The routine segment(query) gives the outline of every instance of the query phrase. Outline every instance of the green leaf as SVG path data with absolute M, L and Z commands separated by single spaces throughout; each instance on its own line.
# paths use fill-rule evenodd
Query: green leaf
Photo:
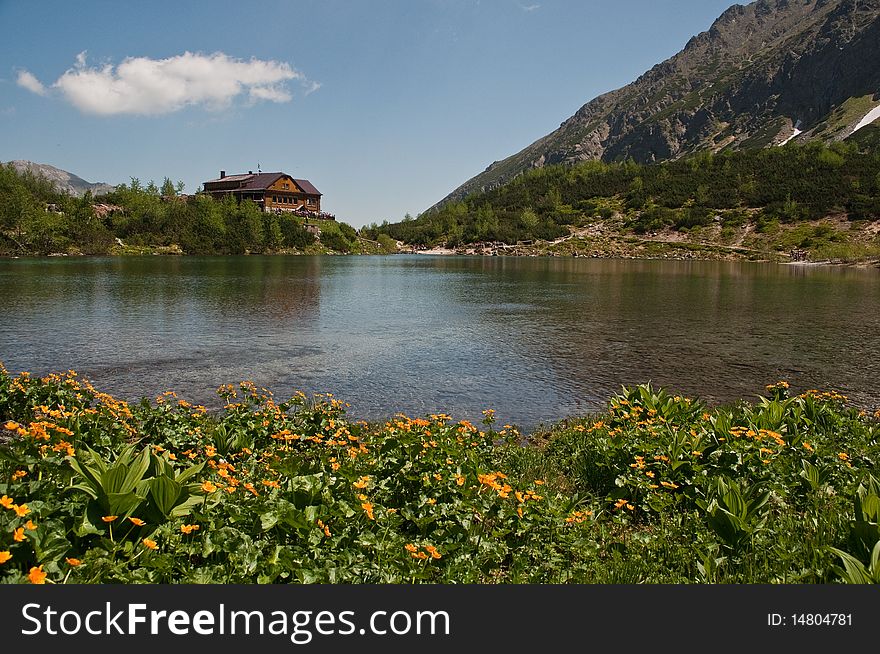
M 143 502 L 143 498 L 137 495 L 133 492 L 125 493 L 109 493 L 106 495 L 107 507 L 110 515 L 116 515 L 125 518 L 132 514 L 139 505 Z
M 69 541 L 58 533 L 53 531 L 46 534 L 42 540 L 35 540 L 34 547 L 37 563 L 44 563 L 57 560 L 70 549 L 71 545 Z
M 192 466 L 188 468 L 176 476 L 176 481 L 181 484 L 191 477 L 201 472 L 204 467 L 205 463 L 203 462 Z
M 279 521 L 279 516 L 274 512 L 267 512 L 260 515 L 261 526 L 262 531 L 267 531 L 276 525 Z
M 145 447 L 135 460 L 129 465 L 121 487 L 117 490 L 124 493 L 133 491 L 137 485 L 143 478 L 150 464 L 150 453 L 149 448 Z
M 174 480 L 163 475 L 152 480 L 150 486 L 150 493 L 156 506 L 163 515 L 170 517 L 171 512 L 182 492 L 182 485 Z
M 832 547 L 828 548 L 835 553 L 842 560 L 846 573 L 843 577 L 846 582 L 852 584 L 871 584 L 875 583 L 872 577 L 865 568 L 863 563 L 848 553 Z

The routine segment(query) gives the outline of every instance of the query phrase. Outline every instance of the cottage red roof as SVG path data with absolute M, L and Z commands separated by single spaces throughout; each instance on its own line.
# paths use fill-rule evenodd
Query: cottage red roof
M 234 188 L 237 190 L 248 190 L 252 191 L 269 189 L 280 177 L 290 177 L 306 194 L 313 195 L 322 195 L 309 180 L 293 178 L 282 172 L 272 172 L 268 173 L 248 174 L 231 175 L 207 181 L 205 184 L 226 184 L 238 182 L 239 184 Z
M 294 178 L 294 182 L 303 189 L 303 190 L 307 194 L 323 195 L 307 180 L 305 179 L 298 179 Z

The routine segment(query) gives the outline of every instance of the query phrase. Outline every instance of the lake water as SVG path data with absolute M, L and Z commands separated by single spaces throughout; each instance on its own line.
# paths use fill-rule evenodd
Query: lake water
M 474 421 L 485 408 L 496 408 L 499 420 L 529 427 L 600 408 L 621 385 L 649 381 L 714 403 L 756 395 L 767 384 L 786 378 L 797 391 L 813 388 L 840 390 L 865 409 L 880 405 L 880 274 L 874 270 L 739 263 L 397 255 L 386 257 L 169 257 L 0 260 L 0 359 L 10 371 L 29 370 L 36 374 L 74 369 L 104 390 L 131 400 L 173 389 L 189 401 L 217 407 L 217 385 L 249 379 L 285 400 L 295 390 L 329 392 L 351 403 L 351 415 L 360 418 L 388 417 L 399 411 L 415 416 L 441 410 Z

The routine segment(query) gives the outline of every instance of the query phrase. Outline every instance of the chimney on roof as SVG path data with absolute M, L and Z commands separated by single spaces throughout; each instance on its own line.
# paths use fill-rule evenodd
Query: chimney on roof
M 220 173 L 220 179 L 221 179 L 225 178 L 226 174 L 227 173 L 223 170 L 221 170 Z
M 250 175 L 254 174 L 252 173 L 254 172 L 249 170 L 248 173 Z

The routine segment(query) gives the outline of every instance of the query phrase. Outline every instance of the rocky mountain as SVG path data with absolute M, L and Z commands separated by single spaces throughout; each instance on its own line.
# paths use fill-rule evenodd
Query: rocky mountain
M 84 195 L 86 191 L 91 191 L 94 196 L 115 190 L 113 185 L 102 183 L 91 183 L 71 173 L 47 164 L 41 164 L 23 160 L 14 160 L 7 163 L 20 172 L 28 171 L 35 175 L 43 177 L 53 183 L 58 191 L 79 197 Z
M 447 196 L 439 204 L 503 185 L 526 170 L 552 164 L 569 164 L 589 160 L 615 161 L 630 158 L 641 164 L 675 159 L 697 151 L 773 147 L 794 139 L 842 140 L 880 115 L 880 0 L 760 0 L 747 5 L 732 5 L 706 31 L 692 38 L 678 54 L 657 65 L 629 85 L 593 99 L 551 133 L 508 158 L 495 162 Z

